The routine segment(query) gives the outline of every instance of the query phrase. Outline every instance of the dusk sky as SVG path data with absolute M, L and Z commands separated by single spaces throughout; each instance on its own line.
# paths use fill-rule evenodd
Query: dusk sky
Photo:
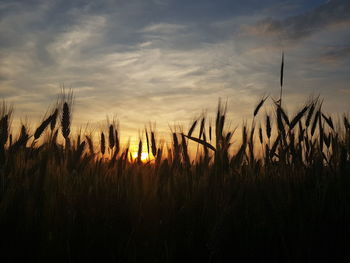
M 75 96 L 73 122 L 74 128 L 87 124 L 105 123 L 106 116 L 118 118 L 123 134 L 137 135 L 139 130 L 150 122 L 156 122 L 159 132 L 169 132 L 169 125 L 182 124 L 186 130 L 193 119 L 204 111 L 213 114 L 219 97 L 228 102 L 228 116 L 233 126 L 251 118 L 254 106 L 264 94 L 277 98 L 279 93 L 279 74 L 282 49 L 285 53 L 285 73 L 284 102 L 291 115 L 311 95 L 324 97 L 324 110 L 335 115 L 350 111 L 350 0 L 314 1 L 247 0 L 243 1 L 224 0 L 208 1 L 161 0 L 49 1 L 1 1 L 0 3 L 0 97 L 14 104 L 16 120 L 29 119 L 34 128 L 41 120 L 47 109 L 54 104 L 62 86 L 73 90 Z

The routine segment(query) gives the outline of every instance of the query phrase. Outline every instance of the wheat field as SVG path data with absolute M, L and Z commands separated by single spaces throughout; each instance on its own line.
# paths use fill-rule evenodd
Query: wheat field
M 261 110 L 269 100 L 265 96 L 252 111 L 252 125 L 243 125 L 239 139 L 236 135 L 239 131 L 226 129 L 225 122 L 227 115 L 225 106 L 219 103 L 214 126 L 208 123 L 205 117 L 194 121 L 187 133 L 173 133 L 171 145 L 160 144 L 154 130 L 146 130 L 138 145 L 137 154 L 133 156 L 129 147 L 120 143 L 118 127 L 111 122 L 98 136 L 98 143 L 88 134 L 71 135 L 71 100 L 64 100 L 45 117 L 32 134 L 24 124 L 16 137 L 10 126 L 12 109 L 4 103 L 1 108 L 0 125 L 0 223 L 2 262 L 32 259 L 38 261 L 71 262 L 92 261 L 133 262 L 177 262 L 181 260 L 193 260 L 200 262 L 230 262 L 234 260 L 248 260 L 265 259 L 276 262 L 292 262 L 348 259 L 350 204 L 350 126 L 348 117 L 344 114 L 341 121 L 336 122 L 322 111 L 322 101 L 316 98 L 305 104 L 296 115 L 288 116 L 280 101 L 272 101 L 274 112 L 264 115 Z M 195 143 L 199 149 L 195 157 L 191 156 L 188 146 L 189 142 Z M 231 149 L 233 140 L 241 142 L 237 150 Z M 147 152 L 146 158 L 141 157 L 143 152 Z

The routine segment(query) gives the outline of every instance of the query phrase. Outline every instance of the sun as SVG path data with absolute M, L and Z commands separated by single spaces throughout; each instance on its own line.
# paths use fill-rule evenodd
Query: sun
M 142 152 L 141 155 L 141 161 L 145 161 L 149 160 L 150 155 L 146 152 Z M 138 157 L 138 152 L 134 152 L 132 155 L 134 159 L 137 159 Z

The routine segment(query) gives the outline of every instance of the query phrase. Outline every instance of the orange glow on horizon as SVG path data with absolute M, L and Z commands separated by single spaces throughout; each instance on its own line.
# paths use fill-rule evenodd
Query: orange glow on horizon
M 147 152 L 142 152 L 141 155 L 141 161 L 143 162 L 153 159 Z M 132 156 L 134 160 L 138 158 L 138 152 L 134 152 L 133 151 Z

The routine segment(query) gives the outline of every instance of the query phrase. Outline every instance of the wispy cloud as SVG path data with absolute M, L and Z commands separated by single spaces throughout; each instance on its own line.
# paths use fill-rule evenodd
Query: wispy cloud
M 322 62 L 327 63 L 337 63 L 340 61 L 345 61 L 345 59 L 349 59 L 350 57 L 350 46 L 332 46 L 334 47 L 329 47 L 325 52 L 321 54 L 320 59 Z
M 290 40 L 300 40 L 313 34 L 319 31 L 326 30 L 330 27 L 334 28 L 348 26 L 350 25 L 350 2 L 342 0 L 333 0 L 325 3 L 316 8 L 300 14 L 281 19 L 267 18 L 260 20 L 253 26 L 247 26 L 246 28 L 248 32 L 257 35 L 278 35 L 282 38 L 286 38 Z
M 146 26 L 143 30 L 142 28 L 142 32 L 147 33 L 166 34 L 171 34 L 176 33 L 187 28 L 186 27 L 185 25 L 174 24 L 164 23 L 157 23 L 159 24 L 154 24 Z
M 287 46 L 286 59 L 286 93 L 292 105 L 302 104 L 301 100 L 312 92 L 325 94 L 333 111 L 343 110 L 340 105 L 346 108 L 347 93 L 342 92 L 348 79 L 349 52 L 346 44 L 350 37 L 345 29 L 341 29 L 340 24 L 348 21 L 347 11 L 349 7 L 346 1 L 331 1 L 316 8 L 301 8 L 300 14 L 289 17 L 275 17 L 276 7 L 272 11 L 255 1 L 248 1 L 250 5 L 255 4 L 254 12 L 249 11 L 248 4 L 236 5 L 231 13 L 226 10 L 234 5 L 229 1 L 218 2 L 215 6 L 209 1 L 179 5 L 179 1 L 132 1 L 116 4 L 106 1 L 81 3 L 46 1 L 32 5 L 16 2 L 1 3 L 0 10 L 2 17 L 0 24 L 0 96 L 15 103 L 17 115 L 28 115 L 37 120 L 50 104 L 54 102 L 62 84 L 74 90 L 76 99 L 74 111 L 74 123 L 78 126 L 105 119 L 106 115 L 117 115 L 125 132 L 136 135 L 139 128 L 151 121 L 157 121 L 160 132 L 168 132 L 168 126 L 180 121 L 185 125 L 203 110 L 214 111 L 219 96 L 229 100 L 229 114 L 236 124 L 249 117 L 253 106 L 262 94 L 278 94 L 278 76 L 281 46 L 275 36 L 282 33 L 297 43 Z M 201 7 L 206 16 L 199 15 Z M 332 81 L 332 93 L 328 84 Z M 342 63 L 328 63 L 335 60 Z M 271 6 L 277 2 L 270 1 Z

